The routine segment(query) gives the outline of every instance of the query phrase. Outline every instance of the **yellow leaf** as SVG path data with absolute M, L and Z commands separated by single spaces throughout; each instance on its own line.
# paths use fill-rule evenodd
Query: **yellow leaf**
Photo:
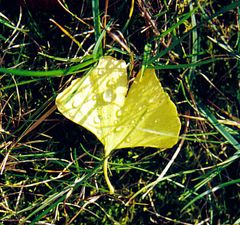
M 140 71 L 128 91 L 127 68 L 126 63 L 122 60 L 118 60 L 109 56 L 105 56 L 99 59 L 98 66 L 92 69 L 85 77 L 74 80 L 70 86 L 57 96 L 56 103 L 58 109 L 64 116 L 95 134 L 105 147 L 104 174 L 111 193 L 115 192 L 108 178 L 107 169 L 108 159 L 112 150 L 123 148 L 131 148 L 141 146 L 146 147 L 165 148 L 169 148 L 177 143 L 181 125 L 177 112 L 176 107 L 162 87 L 156 76 L 154 69 L 146 69 L 142 74 Z

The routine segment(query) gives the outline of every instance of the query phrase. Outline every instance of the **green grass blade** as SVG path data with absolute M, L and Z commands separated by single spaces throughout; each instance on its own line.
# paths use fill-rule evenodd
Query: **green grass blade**
M 17 85 L 18 87 L 21 86 L 32 83 L 37 82 L 41 79 L 35 79 L 33 80 L 29 80 L 18 82 Z M 8 89 L 15 88 L 16 88 L 16 85 L 14 84 L 10 84 L 12 85 L 3 86 L 5 87 L 0 88 L 0 91 L 4 91 Z
M 191 11 L 187 13 L 183 16 L 182 17 L 178 22 L 172 25 L 169 29 L 164 32 L 158 37 L 155 39 L 159 39 L 164 37 L 175 30 L 177 28 L 192 16 L 192 14 L 196 12 L 198 9 L 197 7 Z
M 102 43 L 101 41 L 99 42 L 101 34 L 101 28 L 100 15 L 99 4 L 99 0 L 92 0 L 92 10 L 94 26 L 95 36 L 95 42 L 98 43 L 99 47 L 98 45 L 98 57 L 102 55 L 103 54 L 102 47 Z
M 12 24 L 8 21 L 7 20 L 0 17 L 0 24 L 4 24 L 3 25 L 12 29 L 18 31 L 25 33 L 29 31 L 21 28 L 16 27 L 14 24 Z
M 240 183 L 240 179 L 234 179 L 236 180 L 232 180 L 228 182 L 223 183 L 215 187 L 200 194 L 192 200 L 186 205 L 185 205 L 181 211 L 184 211 L 190 206 L 198 200 L 206 196 L 207 195 L 208 195 L 217 191 L 218 190 L 222 189 L 228 186 Z
M 236 44 L 238 53 L 240 53 L 240 32 L 238 32 L 238 34 Z M 238 74 L 237 76 L 239 82 L 240 79 L 240 59 L 238 59 L 237 64 L 237 74 Z M 240 30 L 240 7 L 238 7 L 238 30 Z M 239 103 L 240 101 L 240 84 L 237 86 L 239 87 L 237 91 L 237 96 Z
M 0 73 L 12 74 L 13 75 L 19 76 L 36 77 L 58 77 L 65 76 L 78 73 L 84 71 L 89 68 L 87 67 L 91 65 L 97 60 L 91 59 L 91 60 L 85 61 L 77 65 L 69 67 L 70 68 L 64 69 L 55 70 L 43 71 L 34 71 L 18 69 L 14 69 L 1 67 L 0 69 Z
M 196 63 L 198 59 L 199 45 L 199 41 L 197 29 L 193 29 L 192 32 L 192 52 L 191 63 Z M 195 67 L 193 65 L 190 70 L 188 76 L 188 83 L 191 84 L 194 76 Z M 193 14 L 195 13 L 191 14 L 191 21 L 192 27 L 197 27 L 197 24 L 195 14 Z M 190 0 L 189 6 L 191 11 L 194 11 L 193 4 Z
M 223 125 L 218 122 L 216 118 L 210 111 L 203 103 L 199 103 L 199 107 L 200 111 L 207 119 L 215 128 L 215 129 L 219 131 L 219 132 L 228 142 L 230 144 L 239 152 L 240 152 L 240 145 L 238 141 L 225 129 Z
M 152 68 L 150 67 L 161 70 L 165 70 L 180 69 L 185 69 L 189 68 L 194 67 L 194 68 L 199 67 L 203 65 L 210 64 L 217 61 L 222 60 L 226 60 L 223 58 L 212 58 L 214 59 L 209 59 L 201 61 L 191 63 L 187 64 L 178 64 L 174 65 L 170 64 L 168 65 L 156 63 L 155 64 L 154 66 L 149 66 L 147 67 Z
M 238 1 L 230 4 L 221 8 L 220 10 L 213 14 L 209 16 L 207 16 L 199 23 L 181 37 L 174 41 L 169 47 L 158 53 L 155 55 L 157 56 L 152 59 L 152 62 L 157 61 L 155 60 L 162 57 L 165 55 L 171 50 L 178 45 L 186 38 L 190 35 L 189 34 L 198 28 L 203 25 L 210 20 L 214 19 L 214 18 L 219 16 L 222 15 L 222 14 L 234 9 L 239 6 L 240 6 L 240 2 Z M 195 9 L 190 12 L 185 14 L 183 18 L 181 19 L 175 24 L 170 28 L 164 32 L 158 37 L 157 36 L 157 40 L 164 37 L 170 33 L 175 29 L 185 22 L 188 19 L 198 10 L 198 7 L 195 8 Z

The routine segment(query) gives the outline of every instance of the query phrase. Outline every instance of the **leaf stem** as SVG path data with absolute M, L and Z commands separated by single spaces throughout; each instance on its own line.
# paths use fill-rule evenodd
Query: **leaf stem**
M 103 166 L 104 177 L 106 182 L 109 189 L 109 193 L 112 194 L 114 194 L 114 187 L 112 185 L 110 180 L 108 176 L 108 164 L 109 154 L 105 157 L 104 161 Z

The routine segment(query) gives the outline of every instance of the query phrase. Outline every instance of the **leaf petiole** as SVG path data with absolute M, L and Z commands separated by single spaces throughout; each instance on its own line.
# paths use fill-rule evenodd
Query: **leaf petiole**
M 113 186 L 112 185 L 108 175 L 108 164 L 109 154 L 106 156 L 105 157 L 103 164 L 103 171 L 105 180 L 109 189 L 109 193 L 112 194 L 114 194 L 114 190 L 115 191 Z

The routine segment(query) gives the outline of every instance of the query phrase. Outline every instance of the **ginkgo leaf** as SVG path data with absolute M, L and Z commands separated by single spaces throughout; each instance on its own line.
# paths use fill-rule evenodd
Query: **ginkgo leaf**
M 111 193 L 115 192 L 107 176 L 107 165 L 109 156 L 112 150 L 123 148 L 131 148 L 141 146 L 146 147 L 169 148 L 177 143 L 181 126 L 176 107 L 169 97 L 164 91 L 155 73 L 155 69 L 145 69 L 143 73 L 139 72 L 128 91 L 127 68 L 126 63 L 122 60 L 118 60 L 109 56 L 103 56 L 99 61 L 97 67 L 93 68 L 85 77 L 74 80 L 70 86 L 57 96 L 56 103 L 58 110 L 67 118 L 91 131 L 101 141 L 105 148 L 104 172 L 105 178 Z

